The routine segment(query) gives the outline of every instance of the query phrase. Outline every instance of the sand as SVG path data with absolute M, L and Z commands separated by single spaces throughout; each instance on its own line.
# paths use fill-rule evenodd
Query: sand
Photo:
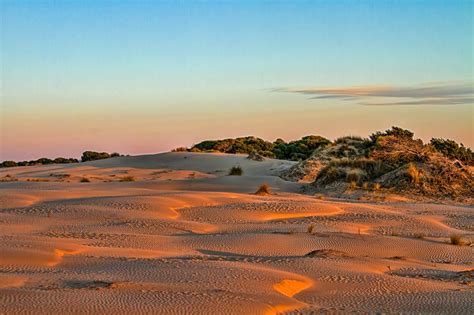
M 0 169 L 0 179 L 8 175 L 17 181 L 0 181 L 0 314 L 175 314 L 179 313 L 200 314 L 354 313 L 423 313 L 470 314 L 473 306 L 474 248 L 468 245 L 458 246 L 448 243 L 451 235 L 462 235 L 466 242 L 474 240 L 474 214 L 472 206 L 442 204 L 393 201 L 352 201 L 341 198 L 324 199 L 303 194 L 303 185 L 282 180 L 276 174 L 292 166 L 293 162 L 273 160 L 253 161 L 242 155 L 186 153 L 166 153 L 157 155 L 123 157 L 77 164 L 21 167 Z M 259 197 L 254 193 L 263 182 L 269 184 L 274 194 Z M 238 164 L 244 169 L 244 176 L 227 176 L 229 169 Z M 86 177 L 90 182 L 79 182 Z

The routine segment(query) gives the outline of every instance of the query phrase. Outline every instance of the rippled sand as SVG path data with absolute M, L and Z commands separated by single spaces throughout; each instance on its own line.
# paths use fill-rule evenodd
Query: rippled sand
M 167 154 L 117 158 L 80 164 L 22 167 L 0 170 L 0 178 L 8 174 L 19 180 L 0 184 L 0 314 L 70 314 L 91 313 L 110 314 L 160 313 L 231 314 L 322 313 L 471 313 L 473 302 L 473 276 L 474 247 L 449 245 L 450 235 L 461 235 L 468 241 L 474 239 L 474 214 L 473 207 L 402 202 L 360 202 L 337 199 L 327 200 L 301 194 L 302 185 L 283 181 L 274 175 L 292 162 L 269 160 L 263 162 L 251 161 L 239 155 L 180 153 Z M 264 181 L 272 187 L 274 195 L 258 196 L 253 194 Z M 233 165 L 241 165 L 245 176 L 225 176 Z M 127 176 L 134 176 L 134 182 L 119 181 Z M 90 182 L 81 184 L 81 178 L 88 178 Z

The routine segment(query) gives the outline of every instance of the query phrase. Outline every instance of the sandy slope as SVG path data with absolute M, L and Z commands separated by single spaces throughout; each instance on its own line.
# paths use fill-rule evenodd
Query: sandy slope
M 240 155 L 181 153 L 116 158 L 74 165 L 62 165 L 22 167 L 0 170 L 0 179 L 8 174 L 19 180 L 0 184 L 0 314 L 130 313 L 271 314 L 282 312 L 309 313 L 471 313 L 473 303 L 473 247 L 448 245 L 450 234 L 461 234 L 467 240 L 474 238 L 474 213 L 472 207 L 434 204 L 348 202 L 343 200 L 325 200 L 300 194 L 302 185 L 283 181 L 274 175 L 280 170 L 290 167 L 293 163 L 273 160 L 251 161 Z M 262 182 L 268 182 L 276 194 L 256 197 L 253 193 Z M 225 176 L 233 165 L 243 166 L 245 176 Z M 125 176 L 134 176 L 135 182 L 121 182 Z M 86 176 L 90 183 L 78 182 Z M 311 224 L 313 233 L 306 232 Z

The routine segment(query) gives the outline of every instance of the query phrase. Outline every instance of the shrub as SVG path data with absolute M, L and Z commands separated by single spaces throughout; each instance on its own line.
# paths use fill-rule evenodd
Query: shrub
M 116 152 L 114 152 L 110 154 L 110 157 L 120 157 L 120 154 Z
M 100 152 L 90 151 L 86 151 L 84 152 L 83 153 L 81 159 L 82 162 L 98 160 L 102 159 L 106 159 L 111 157 L 110 154 L 109 154 L 105 152 Z
M 447 140 L 439 138 L 432 138 L 430 142 L 434 149 L 450 159 L 456 159 L 461 161 L 469 165 L 474 165 L 474 155 L 470 148 L 466 148 L 462 143 L 460 145 L 454 141 L 447 139 Z
M 396 168 L 402 165 L 412 162 L 427 162 L 432 154 L 432 150 L 429 146 L 425 146 L 421 140 L 414 140 L 410 138 L 398 138 L 394 136 L 382 136 L 377 138 L 377 141 L 370 155 L 373 158 L 393 167 L 391 168 Z
M 268 184 L 265 183 L 261 185 L 258 189 L 255 194 L 258 195 L 267 195 L 271 194 L 270 188 Z
M 5 167 L 16 167 L 17 165 L 18 164 L 14 161 L 5 161 L 1 163 L 0 166 L 0 167 L 4 168 Z
M 397 138 L 403 139 L 413 139 L 414 133 L 408 130 L 399 127 L 393 126 L 392 128 L 387 130 L 384 132 L 379 132 L 381 131 L 376 132 L 371 135 L 370 136 L 370 140 L 375 144 L 377 141 L 379 137 L 389 136 L 393 136 Z
M 135 181 L 135 178 L 132 176 L 125 176 L 121 178 L 120 181 L 121 182 L 131 182 Z
M 315 226 L 314 224 L 310 224 L 307 229 L 307 233 L 312 234 L 313 234 L 314 228 L 315 230 Z
M 187 152 L 188 150 L 188 148 L 184 147 L 179 147 L 174 149 L 173 148 L 172 152 Z
M 46 158 L 41 158 L 35 161 L 37 162 L 35 163 L 40 164 L 46 165 L 49 164 L 53 164 L 54 162 L 53 160 Z
M 90 181 L 88 178 L 84 177 L 82 178 L 81 178 L 80 182 L 83 183 L 89 183 Z
M 243 169 L 239 166 L 235 166 L 231 168 L 228 175 L 231 176 L 241 176 L 243 173 Z
M 80 162 L 76 159 L 72 158 L 68 158 L 58 157 L 59 158 L 55 158 L 53 161 L 54 164 L 63 164 L 76 163 Z
M 362 186 L 362 187 L 364 190 L 368 190 L 369 188 L 369 183 L 368 182 L 364 182 Z
M 374 183 L 373 186 L 373 190 L 376 191 L 380 190 L 381 186 L 380 183 Z
M 322 169 L 318 174 L 316 178 L 316 182 L 321 185 L 331 184 L 332 183 L 340 179 L 343 179 L 346 174 L 344 170 L 340 168 L 329 165 Z
M 362 170 L 358 169 L 351 169 L 346 172 L 346 178 L 347 182 L 355 182 L 356 184 L 361 182 L 363 177 L 364 177 L 364 173 Z
M 214 140 L 209 140 L 203 141 L 193 146 L 187 151 L 198 152 L 204 152 L 215 151 L 227 153 L 246 153 L 248 154 L 254 151 L 265 157 L 281 159 L 302 160 L 307 159 L 316 149 L 331 143 L 328 139 L 318 136 L 310 135 L 294 141 L 287 143 L 282 139 L 278 139 L 273 143 L 262 139 L 250 136 L 232 139 Z

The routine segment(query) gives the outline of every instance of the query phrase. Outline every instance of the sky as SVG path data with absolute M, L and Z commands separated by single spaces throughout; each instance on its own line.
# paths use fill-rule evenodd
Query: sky
M 180 146 L 189 146 L 202 140 L 252 135 L 271 140 L 282 138 L 288 141 L 310 134 L 321 135 L 331 139 L 346 135 L 367 136 L 377 130 L 385 130 L 394 125 L 415 131 L 415 136 L 427 141 L 433 137 L 450 138 L 473 148 L 473 116 L 474 96 L 473 73 L 473 2 L 457 0 L 441 1 L 232 1 L 25 1 L 1 0 L 0 65 L 1 82 L 0 131 L 0 160 L 22 160 L 43 157 L 79 157 L 84 150 L 116 152 L 132 155 L 167 151 Z

